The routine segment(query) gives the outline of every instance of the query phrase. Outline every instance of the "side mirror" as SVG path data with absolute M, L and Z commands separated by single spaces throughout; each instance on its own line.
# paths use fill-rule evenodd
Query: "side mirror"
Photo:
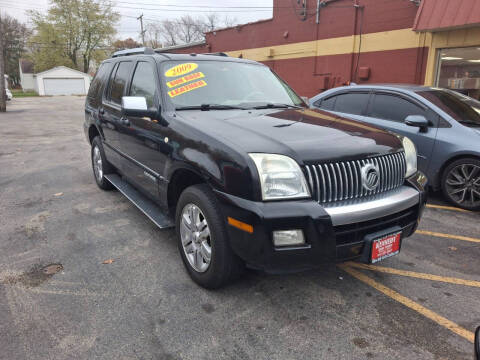
M 422 130 L 428 128 L 429 122 L 423 115 L 410 115 L 406 117 L 404 121 L 406 125 L 415 127 L 419 127 Z
M 152 118 L 156 117 L 158 111 L 154 110 L 148 109 L 147 103 L 145 97 L 127 96 L 122 96 L 122 111 L 123 115 L 127 116 L 138 117 L 148 117 Z
M 310 106 L 310 102 L 308 97 L 302 96 L 301 99 L 305 102 L 307 106 Z

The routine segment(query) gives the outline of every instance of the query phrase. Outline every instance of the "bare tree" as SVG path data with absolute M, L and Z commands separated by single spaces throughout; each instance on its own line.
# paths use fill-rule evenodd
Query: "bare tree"
M 238 22 L 237 18 L 228 16 L 229 15 L 225 15 L 224 19 L 223 20 L 223 26 L 226 27 L 232 27 L 238 24 Z
M 237 24 L 237 18 L 232 18 L 226 14 L 223 19 L 222 19 L 218 13 L 209 13 L 204 16 L 204 18 L 200 20 L 203 33 L 210 32 L 222 28 L 231 27 Z
M 228 27 L 232 26 L 236 23 L 236 19 L 226 16 L 222 19 L 217 13 L 210 13 L 202 17 L 193 17 L 190 15 L 185 15 L 177 19 L 166 19 L 158 23 L 150 23 L 146 25 L 147 44 L 152 47 L 171 46 L 199 41 L 204 40 L 206 32 L 210 32 L 223 27 Z
M 176 21 L 168 20 L 164 20 L 161 24 L 162 36 L 164 40 L 165 46 L 173 46 L 178 44 L 179 43 L 178 34 L 178 25 Z
M 146 25 L 146 46 L 148 46 L 152 48 L 159 48 L 163 46 L 162 43 L 163 35 L 162 37 L 163 32 L 161 24 L 154 23 L 150 23 Z
M 213 31 L 221 26 L 220 23 L 221 22 L 220 17 L 218 13 L 210 13 L 205 15 L 204 20 L 204 32 L 208 32 Z
M 178 21 L 178 36 L 179 40 L 183 43 L 189 43 L 202 40 L 204 38 L 203 29 L 203 24 L 200 20 L 193 17 L 189 15 L 183 15 Z

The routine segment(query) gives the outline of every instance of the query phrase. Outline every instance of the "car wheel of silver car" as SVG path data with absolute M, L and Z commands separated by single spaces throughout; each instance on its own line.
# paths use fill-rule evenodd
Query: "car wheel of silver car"
M 480 210 L 480 160 L 472 158 L 467 158 L 455 161 L 446 167 L 442 179 L 442 188 L 445 196 L 453 203 L 457 206 L 469 210 Z
M 91 149 L 91 153 L 92 167 L 95 180 L 97 184 L 101 189 L 105 190 L 109 190 L 113 188 L 112 184 L 105 178 L 105 175 L 114 171 L 113 167 L 110 164 L 106 159 L 100 137 L 97 136 L 93 139 Z
M 224 217 L 220 209 L 217 199 L 208 185 L 204 184 L 189 186 L 181 194 L 177 204 L 176 213 L 176 231 L 179 251 L 186 268 L 190 276 L 197 284 L 210 289 L 221 287 L 239 276 L 243 268 L 243 263 L 233 252 L 230 246 Z

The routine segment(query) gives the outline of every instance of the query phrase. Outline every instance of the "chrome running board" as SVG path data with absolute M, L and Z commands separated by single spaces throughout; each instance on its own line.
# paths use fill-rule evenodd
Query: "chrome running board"
M 108 174 L 104 177 L 139 209 L 157 226 L 162 229 L 171 228 L 175 226 L 174 221 L 168 216 L 153 202 L 127 182 L 122 179 L 118 174 Z

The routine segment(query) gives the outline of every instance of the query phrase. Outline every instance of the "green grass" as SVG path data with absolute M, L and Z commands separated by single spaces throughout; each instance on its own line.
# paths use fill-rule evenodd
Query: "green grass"
M 38 94 L 34 91 L 30 91 L 24 92 L 20 89 L 13 89 L 15 90 L 11 90 L 12 94 L 14 98 L 23 97 L 31 97 L 38 96 Z

